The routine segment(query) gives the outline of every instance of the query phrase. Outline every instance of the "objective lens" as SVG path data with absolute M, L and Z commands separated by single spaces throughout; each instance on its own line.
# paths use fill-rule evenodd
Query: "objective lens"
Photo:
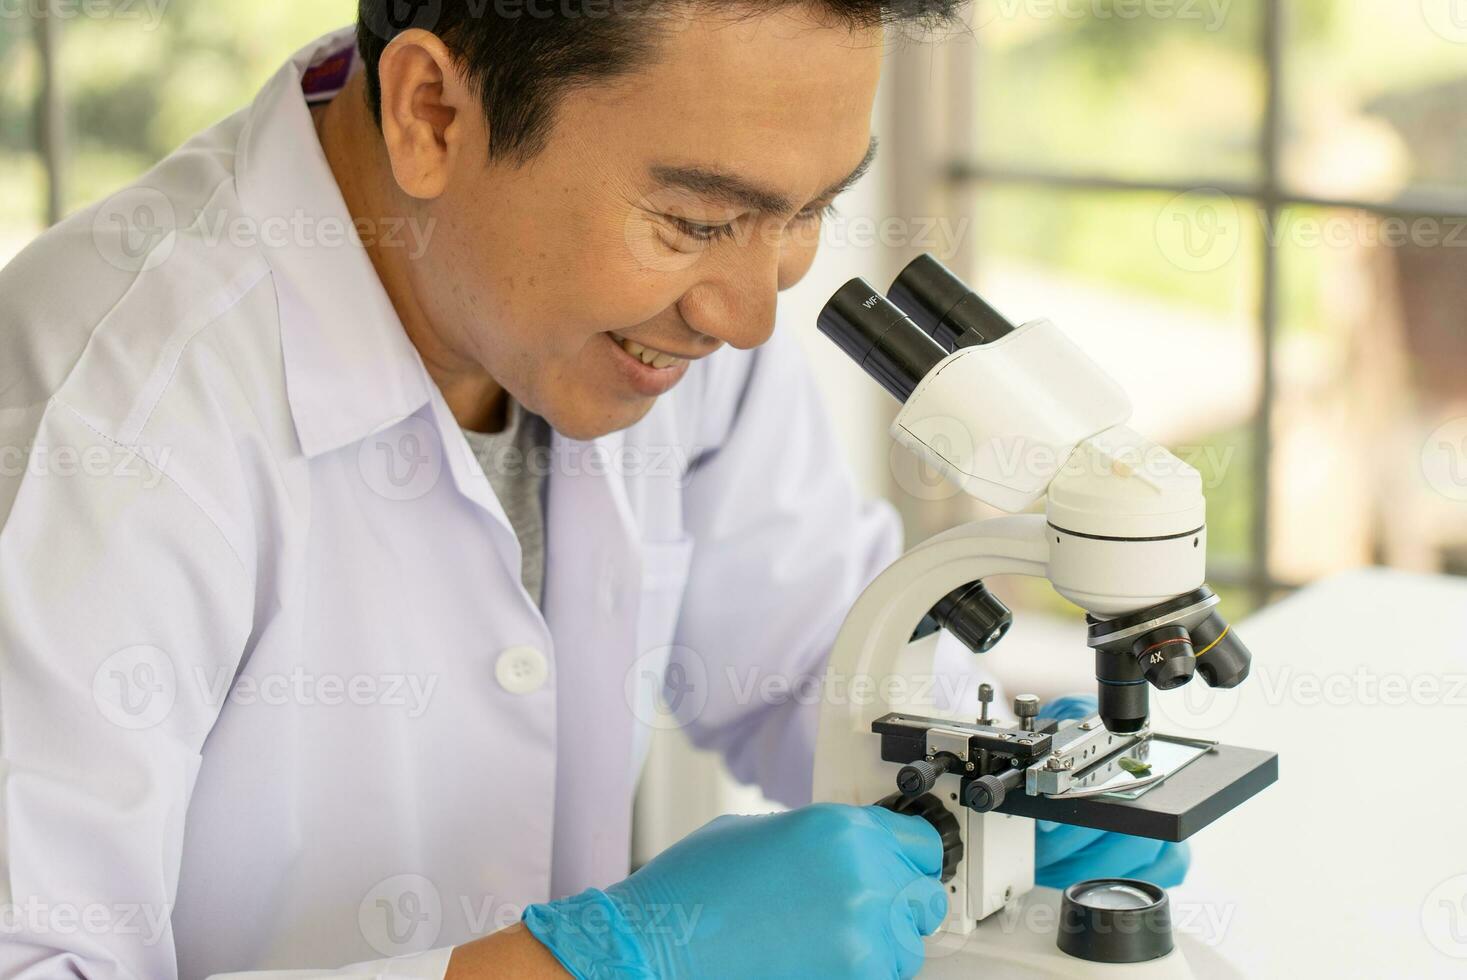
M 1193 644 L 1199 651 L 1196 657 L 1196 670 L 1208 685 L 1217 688 L 1232 688 L 1242 683 L 1248 676 L 1251 666 L 1251 653 L 1221 616 L 1215 612 L 1191 631 Z
M 1138 638 L 1133 645 L 1132 651 L 1146 678 L 1158 690 L 1167 691 L 1183 685 L 1192 679 L 1196 664 L 1189 632 L 1181 626 L 1169 626 L 1154 630 Z
M 936 259 L 928 255 L 922 255 L 909 264 L 897 278 L 888 292 L 889 298 L 909 315 L 916 324 L 950 352 L 958 348 L 989 343 L 1014 331 L 1014 325 L 981 299 L 971 288 Z
M 1145 727 L 1149 711 L 1148 685 L 1137 659 L 1128 651 L 1110 651 L 1097 649 L 1096 654 L 1096 668 L 1098 711 L 1106 730 L 1120 734 L 1134 733 Z
M 835 294 L 819 315 L 817 325 L 821 332 L 831 339 L 867 373 L 897 399 L 905 401 L 925 375 L 947 356 L 947 352 L 908 318 L 904 312 L 882 296 L 862 278 L 850 281 Z

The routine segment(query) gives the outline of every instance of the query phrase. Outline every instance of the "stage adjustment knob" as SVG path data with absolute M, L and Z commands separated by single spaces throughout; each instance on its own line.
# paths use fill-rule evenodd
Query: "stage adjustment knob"
M 897 787 L 904 796 L 915 797 L 931 791 L 934 787 L 938 778 L 947 772 L 958 760 L 952 755 L 945 753 L 939 753 L 931 761 L 922 759 L 902 767 L 897 776 Z

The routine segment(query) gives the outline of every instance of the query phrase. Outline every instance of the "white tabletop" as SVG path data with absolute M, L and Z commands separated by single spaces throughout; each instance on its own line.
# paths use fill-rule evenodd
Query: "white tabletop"
M 1252 676 L 1235 692 L 1213 692 L 1199 682 L 1167 695 L 1151 694 L 1155 729 L 1280 752 L 1280 781 L 1193 837 L 1193 869 L 1187 884 L 1172 893 L 1179 928 L 1217 948 L 1246 977 L 1467 977 L 1467 678 L 1467 581 L 1373 570 L 1332 578 L 1266 610 L 1238 627 L 1254 655 Z

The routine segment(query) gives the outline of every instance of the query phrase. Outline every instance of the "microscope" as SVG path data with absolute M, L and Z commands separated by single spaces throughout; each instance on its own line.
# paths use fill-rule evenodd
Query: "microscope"
M 819 315 L 818 328 L 903 405 L 890 430 L 894 438 L 968 493 L 1010 515 L 952 528 L 911 549 L 869 584 L 844 621 L 827 667 L 827 690 L 861 688 L 872 696 L 824 700 L 819 720 L 813 797 L 819 801 L 881 806 L 927 819 L 942 835 L 949 913 L 926 947 L 925 977 L 1192 977 L 1185 952 L 1173 939 L 1168 894 L 1154 883 L 1121 878 L 1080 882 L 1061 893 L 1034 886 L 1035 819 L 1180 842 L 1277 780 L 1277 754 L 1153 732 L 1149 725 L 1149 691 L 1167 692 L 1199 679 L 1215 688 L 1234 688 L 1248 677 L 1251 655 L 1218 610 L 1219 599 L 1205 583 L 1206 521 L 1201 475 L 1174 455 L 1126 426 L 1133 409 L 1124 391 L 1053 323 L 1041 319 L 1015 327 L 933 257 L 923 255 L 904 270 L 885 297 L 860 278 L 842 286 Z M 1042 722 L 1039 701 L 1030 694 L 1015 697 L 1013 725 L 990 718 L 987 688 L 978 718 L 907 698 L 934 669 L 935 632 L 945 629 L 976 655 L 994 648 L 1012 625 L 1012 614 L 984 582 L 1002 574 L 1040 577 L 1086 613 L 1099 711 L 1087 719 Z

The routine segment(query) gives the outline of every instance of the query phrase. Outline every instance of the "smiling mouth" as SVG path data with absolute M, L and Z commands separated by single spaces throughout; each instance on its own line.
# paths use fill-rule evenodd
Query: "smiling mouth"
M 611 332 L 610 335 L 626 352 L 646 365 L 658 369 L 676 367 L 687 363 L 688 359 L 649 347 Z

